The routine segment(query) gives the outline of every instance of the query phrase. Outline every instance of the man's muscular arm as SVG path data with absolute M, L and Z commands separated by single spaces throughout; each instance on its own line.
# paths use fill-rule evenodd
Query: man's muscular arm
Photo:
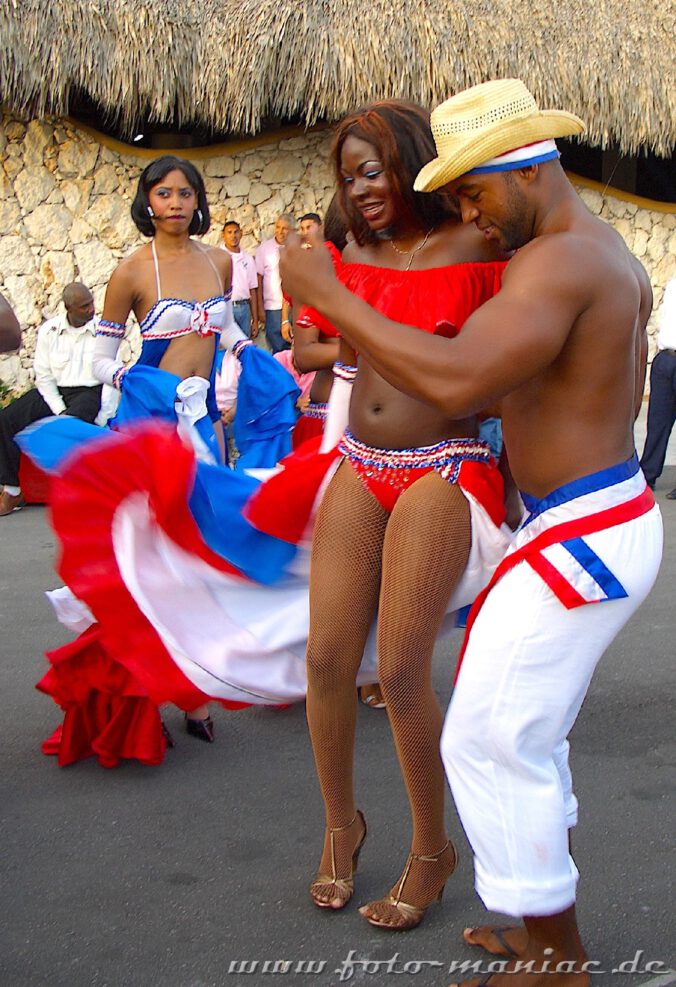
M 21 343 L 21 332 L 20 325 L 16 316 L 8 301 L 0 293 L 0 352 L 8 352 L 19 348 Z
M 326 316 L 380 375 L 398 389 L 436 407 L 451 418 L 466 418 L 493 403 L 539 374 L 556 359 L 586 301 L 575 247 L 552 236 L 545 241 L 534 241 L 517 254 L 506 269 L 501 291 L 466 321 L 459 336 L 451 340 L 426 334 L 423 340 L 416 329 L 388 320 L 346 289 L 335 278 L 328 253 L 297 251 L 295 245 L 287 246 L 282 262 L 285 282 L 294 295 Z

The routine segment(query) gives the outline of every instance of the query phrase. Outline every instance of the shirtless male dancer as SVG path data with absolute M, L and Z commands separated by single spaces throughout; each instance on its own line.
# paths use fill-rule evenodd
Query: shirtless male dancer
M 588 987 L 591 978 L 575 917 L 576 867 L 569 853 L 567 832 L 577 813 L 567 761 L 567 736 L 577 716 L 599 658 L 652 588 L 662 554 L 661 517 L 639 468 L 634 449 L 633 424 L 642 397 L 651 291 L 647 275 L 616 232 L 589 213 L 562 171 L 553 139 L 581 132 L 582 120 L 561 111 L 539 111 L 531 94 L 519 80 L 498 80 L 474 87 L 445 102 L 431 114 L 438 157 L 421 170 L 415 188 L 427 192 L 445 186 L 461 200 L 462 216 L 507 250 L 518 250 L 504 273 L 501 291 L 474 313 L 454 340 L 426 335 L 386 319 L 337 282 L 330 260 L 320 248 L 301 253 L 296 243 L 288 244 L 281 272 L 288 292 L 322 312 L 392 385 L 460 419 L 500 400 L 505 440 L 514 477 L 523 494 L 527 514 L 508 553 L 470 616 L 464 659 L 444 727 L 442 755 L 458 810 L 475 856 L 476 887 L 488 909 L 524 918 L 524 940 L 506 972 L 464 982 L 464 987 Z

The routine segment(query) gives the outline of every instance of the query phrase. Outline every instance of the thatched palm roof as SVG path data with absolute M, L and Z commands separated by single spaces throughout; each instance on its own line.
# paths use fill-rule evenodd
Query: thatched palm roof
M 562 107 L 578 113 L 588 124 L 587 140 L 598 145 L 616 141 L 623 151 L 633 152 L 643 146 L 663 155 L 670 153 L 676 138 L 674 39 L 676 35 L 674 5 L 664 0 L 405 0 L 370 0 L 366 5 L 347 0 L 2 0 L 0 7 L 0 95 L 5 104 L 24 113 L 68 113 L 70 93 L 81 90 L 130 129 L 145 118 L 198 123 L 223 132 L 255 134 L 268 118 L 299 119 L 308 124 L 337 118 L 365 102 L 388 96 L 411 99 L 430 105 L 471 84 L 502 76 L 518 76 L 528 83 L 541 105 Z

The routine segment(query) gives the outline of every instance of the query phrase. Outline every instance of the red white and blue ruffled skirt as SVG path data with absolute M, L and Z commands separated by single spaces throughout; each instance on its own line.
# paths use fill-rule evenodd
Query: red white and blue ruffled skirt
M 148 765 L 162 762 L 165 743 L 158 707 L 168 702 L 188 711 L 213 700 L 233 709 L 256 704 L 279 705 L 303 700 L 306 690 L 305 653 L 309 622 L 308 585 L 312 518 L 321 494 L 341 459 L 337 450 L 320 456 L 316 439 L 282 461 L 282 471 L 240 472 L 199 460 L 199 454 L 170 421 L 138 416 L 117 431 L 105 431 L 71 418 L 50 419 L 26 430 L 20 441 L 25 452 L 51 473 L 50 517 L 61 547 L 58 571 L 67 586 L 49 594 L 59 620 L 78 635 L 72 642 L 47 654 L 50 667 L 38 686 L 64 710 L 64 722 L 42 748 L 64 765 L 94 754 L 104 766 L 115 766 L 121 758 L 135 758 Z M 510 539 L 499 517 L 499 493 L 485 471 L 468 469 L 458 478 L 471 506 L 472 546 L 468 567 L 450 603 L 444 633 L 455 627 L 455 611 L 471 603 L 489 579 Z M 371 633 L 357 682 L 377 681 L 375 633 Z

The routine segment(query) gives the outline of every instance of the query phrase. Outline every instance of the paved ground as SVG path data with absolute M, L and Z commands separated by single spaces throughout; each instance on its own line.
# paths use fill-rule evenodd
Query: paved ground
M 380 933 L 366 925 L 353 905 L 343 914 L 328 915 L 311 906 L 306 890 L 319 854 L 322 818 L 302 708 L 216 713 L 217 743 L 210 747 L 183 735 L 178 712 L 170 709 L 166 718 L 179 743 L 160 769 L 131 764 L 109 773 L 90 761 L 62 771 L 38 747 L 58 721 L 58 710 L 32 688 L 44 668 L 43 650 L 65 640 L 40 591 L 57 583 L 52 571 L 53 543 L 42 508 L 31 508 L 0 522 L 3 714 L 0 739 L 2 846 L 0 981 L 1 987 L 238 987 L 268 984 L 274 976 L 299 985 L 372 984 L 441 987 L 459 977 L 448 972 L 452 963 L 481 958 L 461 942 L 462 927 L 483 920 L 482 908 L 473 891 L 470 857 L 454 812 L 448 808 L 449 826 L 462 854 L 459 870 L 448 886 L 442 908 L 433 908 L 421 928 L 405 936 Z M 657 491 L 666 521 L 666 554 L 660 578 L 649 600 L 605 656 L 572 737 L 574 774 L 583 812 L 574 842 L 580 872 L 579 914 L 590 955 L 604 972 L 593 977 L 593 987 L 675 984 L 676 976 L 662 972 L 673 965 L 673 904 L 669 896 L 673 819 L 668 810 L 675 749 L 669 702 L 674 650 L 674 587 L 676 580 L 676 503 L 663 498 L 676 483 L 676 457 L 672 456 Z M 360 709 L 357 784 L 371 831 L 360 862 L 356 899 L 359 903 L 386 891 L 403 866 L 409 822 L 385 715 Z M 436 654 L 435 686 L 446 700 L 458 640 Z M 349 957 L 371 963 L 348 966 Z M 301 965 L 316 962 L 314 974 Z

